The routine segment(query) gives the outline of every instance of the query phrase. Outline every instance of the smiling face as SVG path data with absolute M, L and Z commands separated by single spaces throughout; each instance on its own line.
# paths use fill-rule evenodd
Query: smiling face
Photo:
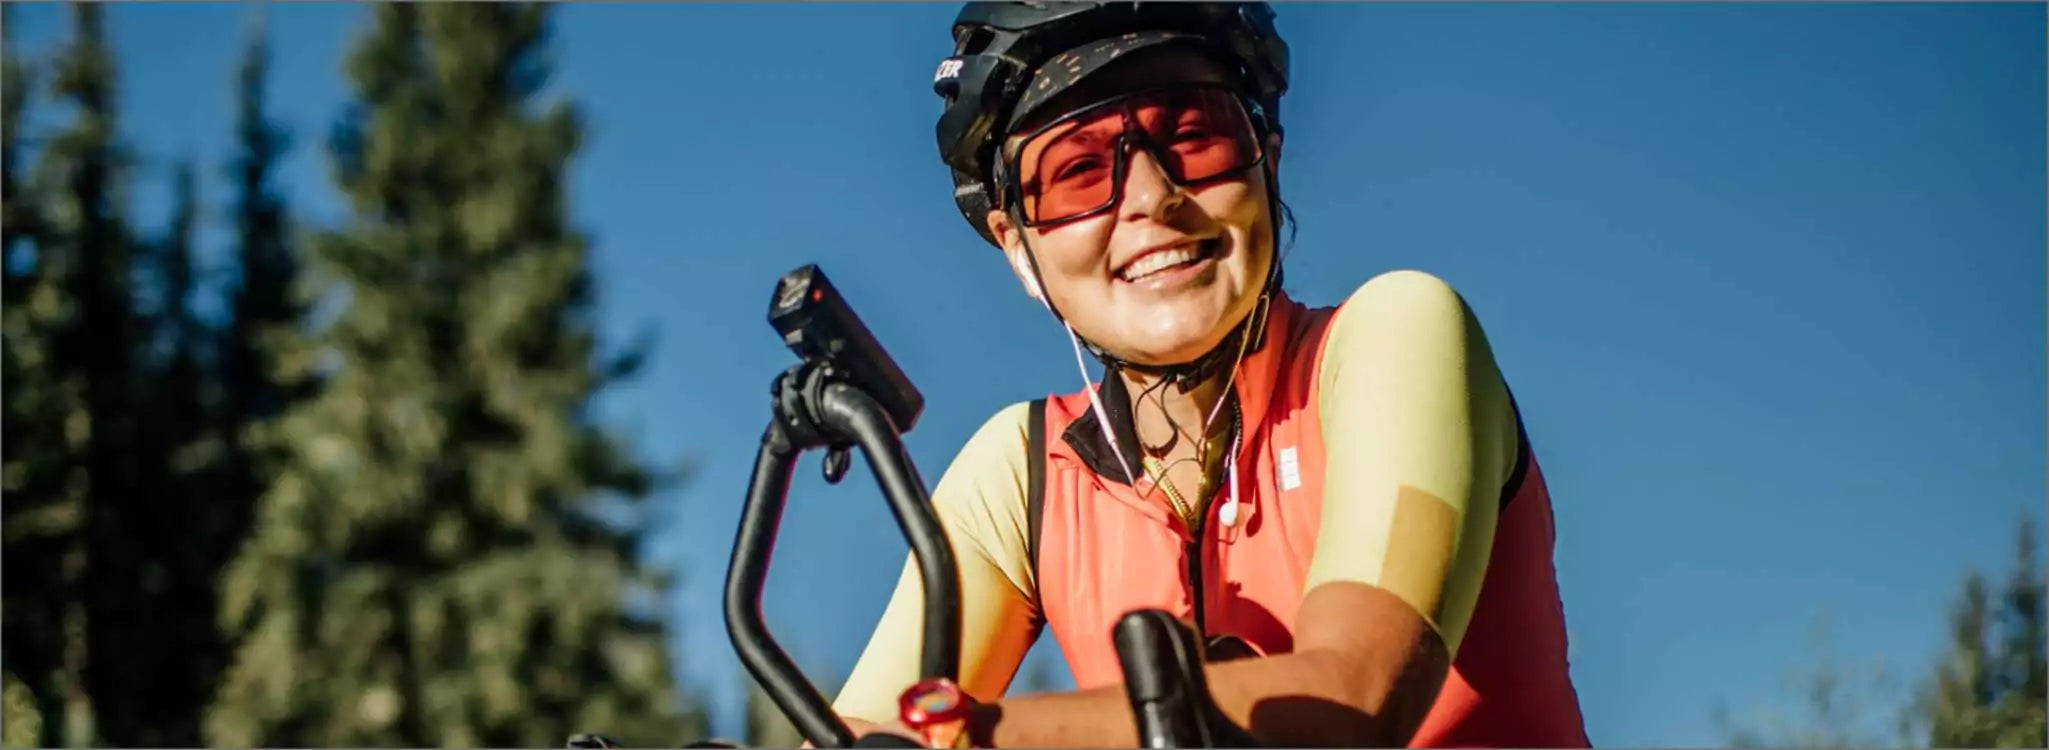
M 1126 360 L 1160 366 L 1190 361 L 1215 347 L 1256 305 L 1274 255 L 1274 233 L 1268 193 L 1278 142 L 1258 143 L 1242 110 L 1228 89 L 1175 87 L 1159 94 L 1146 94 L 1064 118 L 1079 109 L 1128 92 L 1149 92 L 1179 84 L 1220 84 L 1228 79 L 1223 68 L 1186 47 L 1164 46 L 1136 52 L 1097 72 L 1053 101 L 1005 143 L 1005 155 L 1013 156 L 1027 227 L 1004 211 L 991 211 L 986 219 L 1029 294 L 1035 287 L 1025 254 L 1028 245 L 1048 299 L 1078 335 Z M 1118 137 L 1123 136 L 1121 183 L 1115 168 Z M 1263 153 L 1262 168 L 1246 168 Z

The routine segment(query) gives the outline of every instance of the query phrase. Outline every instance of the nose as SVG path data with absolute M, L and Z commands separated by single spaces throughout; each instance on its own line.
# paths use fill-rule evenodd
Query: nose
M 1186 200 L 1186 192 L 1172 181 L 1149 149 L 1133 146 L 1127 152 L 1127 166 L 1122 193 L 1123 201 L 1120 210 L 1120 220 L 1146 219 L 1160 220 Z

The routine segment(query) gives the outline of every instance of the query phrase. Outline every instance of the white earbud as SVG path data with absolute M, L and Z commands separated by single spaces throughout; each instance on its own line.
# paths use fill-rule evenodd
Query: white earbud
M 1014 271 L 1023 283 L 1029 296 L 1045 304 L 1046 300 L 1041 289 L 1023 250 L 1007 252 Z
M 1229 462 L 1227 473 L 1229 485 L 1228 498 L 1225 505 L 1220 511 L 1220 522 L 1227 527 L 1234 527 L 1238 521 L 1239 501 L 1239 481 L 1237 463 L 1237 458 L 1235 454 L 1227 458 Z

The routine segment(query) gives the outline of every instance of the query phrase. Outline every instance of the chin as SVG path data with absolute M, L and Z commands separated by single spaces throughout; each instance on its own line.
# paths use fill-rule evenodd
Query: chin
M 1134 326 L 1129 340 L 1143 343 L 1142 349 L 1148 354 L 1156 354 L 1166 361 L 1185 361 L 1200 356 L 1216 346 L 1231 332 L 1241 318 L 1235 314 L 1238 305 L 1218 301 L 1201 305 L 1199 309 L 1192 309 L 1169 312 L 1163 310 L 1153 318 L 1150 325 Z
M 1138 363 L 1160 366 L 1188 362 L 1200 357 L 1216 346 L 1229 331 L 1228 326 L 1220 332 L 1208 330 L 1155 330 L 1140 334 L 1146 346 L 1133 348 L 1135 356 L 1126 357 Z

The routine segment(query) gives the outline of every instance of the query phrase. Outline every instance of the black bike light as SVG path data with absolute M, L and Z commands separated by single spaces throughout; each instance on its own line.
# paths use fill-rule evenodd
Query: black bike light
M 768 316 L 770 324 L 781 334 L 786 346 L 800 359 L 827 361 L 882 405 L 900 434 L 910 432 L 922 412 L 923 397 L 836 290 L 816 264 L 807 264 L 785 275 L 777 284 Z

